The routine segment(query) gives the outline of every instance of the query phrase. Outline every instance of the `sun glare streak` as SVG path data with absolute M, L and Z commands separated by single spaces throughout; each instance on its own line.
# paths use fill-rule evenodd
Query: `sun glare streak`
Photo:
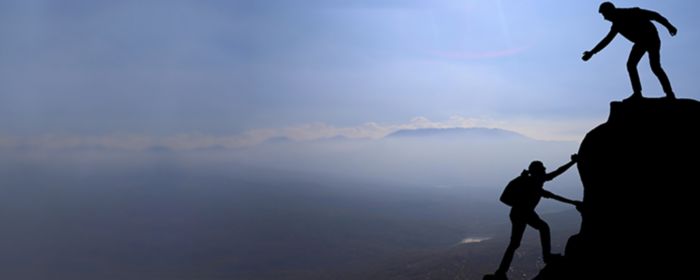
M 450 59 L 465 60 L 478 59 L 483 59 L 505 57 L 515 55 L 521 53 L 527 49 L 528 49 L 528 46 L 520 46 L 522 47 L 517 47 L 499 50 L 481 51 L 482 52 L 472 51 L 437 51 L 431 52 L 436 56 L 445 58 Z
M 501 29 L 502 35 L 503 35 L 505 40 L 508 47 L 512 47 L 513 45 L 512 38 L 508 24 L 501 0 L 497 0 L 495 1 L 497 8 L 497 12 Z
M 519 54 L 530 48 L 531 44 L 523 44 L 523 42 L 516 42 L 513 37 L 507 13 L 502 0 L 498 0 L 486 5 L 482 5 L 476 10 L 472 9 L 464 11 L 463 18 L 467 18 L 467 21 L 458 21 L 463 24 L 481 26 L 481 29 L 475 30 L 464 29 L 459 33 L 453 33 L 452 36 L 473 38 L 468 40 L 470 44 L 448 44 L 444 46 L 438 46 L 436 50 L 429 51 L 429 54 L 439 58 L 458 60 L 466 60 L 487 59 L 507 57 Z M 442 22 L 442 27 L 440 17 L 433 12 L 430 21 L 434 41 L 440 42 L 440 29 L 450 30 L 454 30 L 453 22 Z M 486 35 L 489 39 L 485 40 L 479 39 Z M 450 38 L 442 38 L 449 42 Z M 459 42 L 460 38 L 452 40 Z

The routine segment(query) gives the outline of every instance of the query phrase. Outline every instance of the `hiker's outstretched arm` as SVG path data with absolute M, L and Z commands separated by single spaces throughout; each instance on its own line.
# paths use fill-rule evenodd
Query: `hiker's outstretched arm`
M 562 196 L 557 195 L 549 191 L 543 190 L 542 191 L 542 197 L 547 198 L 553 199 L 557 201 L 575 205 L 576 205 L 581 202 L 580 201 L 572 200 Z
M 583 53 L 582 60 L 587 61 L 595 54 L 597 53 L 607 46 L 614 38 L 618 32 L 615 29 L 611 28 L 610 32 L 591 50 L 590 51 L 586 51 Z
M 571 161 L 565 164 L 554 171 L 545 175 L 545 181 L 549 181 L 560 175 L 566 171 L 577 162 L 578 158 L 579 157 L 575 154 L 574 153 L 571 157 Z
M 611 28 L 611 29 L 607 35 L 591 50 L 591 54 L 595 54 L 599 52 L 607 46 L 614 38 L 617 34 L 618 33 L 615 29 Z
M 542 196 L 546 198 L 552 199 L 565 203 L 571 204 L 577 206 L 582 202 L 578 201 L 577 201 L 566 198 L 555 194 L 545 190 L 543 190 Z

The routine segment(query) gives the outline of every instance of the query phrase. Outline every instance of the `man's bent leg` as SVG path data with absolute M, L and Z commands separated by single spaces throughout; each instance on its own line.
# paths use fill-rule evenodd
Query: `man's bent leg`
M 545 262 L 548 262 L 549 258 L 552 256 L 551 251 L 551 240 L 550 229 L 547 223 L 540 218 L 535 214 L 528 219 L 528 224 L 539 231 L 540 235 L 540 239 L 542 248 L 543 257 Z
M 642 89 L 640 80 L 637 69 L 637 65 L 646 51 L 646 48 L 639 44 L 634 44 L 630 53 L 629 56 L 626 67 L 628 72 L 633 90 L 633 97 L 641 97 L 641 91 Z
M 649 59 L 650 65 L 653 72 L 659 80 L 665 93 L 668 98 L 675 98 L 675 96 L 672 89 L 671 84 L 665 72 L 661 66 L 660 59 L 660 42 L 648 47 Z

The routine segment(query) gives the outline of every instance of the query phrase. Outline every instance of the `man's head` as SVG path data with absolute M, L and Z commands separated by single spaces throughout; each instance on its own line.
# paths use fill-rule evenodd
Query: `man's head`
M 537 160 L 531 162 L 528 168 L 528 171 L 531 175 L 536 176 L 543 176 L 545 173 L 546 169 L 542 162 Z
M 605 2 L 601 4 L 599 8 L 599 13 L 601 13 L 606 20 L 611 20 L 611 17 L 615 9 L 616 9 L 613 3 L 609 2 Z

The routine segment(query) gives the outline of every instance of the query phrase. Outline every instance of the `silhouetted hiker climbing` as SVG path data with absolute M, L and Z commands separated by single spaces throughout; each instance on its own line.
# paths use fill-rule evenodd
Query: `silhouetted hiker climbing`
M 642 90 L 641 84 L 637 70 L 637 65 L 646 51 L 648 52 L 650 65 L 653 72 L 658 78 L 662 86 L 667 98 L 675 98 L 670 82 L 660 63 L 660 52 L 661 42 L 657 31 L 654 25 L 651 21 L 656 21 L 666 27 L 672 36 L 676 35 L 677 29 L 665 18 L 656 12 L 637 8 L 616 8 L 611 2 L 605 2 L 600 5 L 599 11 L 605 19 L 612 22 L 610 31 L 592 50 L 583 52 L 582 60 L 587 61 L 594 55 L 606 47 L 619 32 L 626 38 L 634 43 L 627 62 L 627 68 L 630 78 L 633 90 L 633 95 L 628 99 L 635 99 L 642 98 L 641 90 Z
M 535 211 L 537 205 L 542 197 L 554 199 L 563 202 L 575 205 L 579 210 L 582 204 L 580 201 L 573 201 L 557 195 L 543 189 L 544 182 L 549 181 L 562 174 L 577 162 L 577 154 L 571 155 L 571 161 L 567 163 L 550 173 L 546 173 L 546 169 L 542 162 L 538 161 L 533 161 L 529 166 L 528 170 L 524 170 L 521 175 L 509 183 L 501 199 L 505 203 L 512 206 L 510 217 L 512 224 L 512 228 L 511 239 L 498 270 L 492 275 L 486 275 L 483 279 L 507 279 L 506 274 L 509 268 L 515 252 L 519 246 L 527 225 L 531 226 L 539 231 L 543 255 L 543 259 L 546 264 L 554 258 L 560 257 L 560 255 L 551 253 L 550 234 L 549 226 L 539 217 Z M 503 196 L 516 196 L 508 198 Z

